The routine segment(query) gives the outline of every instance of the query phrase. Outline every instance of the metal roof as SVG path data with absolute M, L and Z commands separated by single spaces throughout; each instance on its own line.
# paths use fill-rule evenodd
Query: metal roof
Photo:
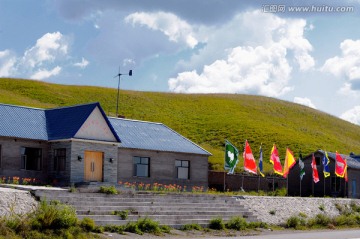
M 17 106 L 2 104 L 0 104 L 0 136 L 4 136 L 11 137 L 28 139 L 39 140 L 47 140 L 48 136 L 46 126 L 46 121 L 45 110 L 41 109 L 30 108 Z
M 90 104 L 78 105 L 67 107 L 48 109 L 39 109 L 17 106 L 2 104 L 0 104 L 0 136 L 12 137 L 39 140 L 52 140 L 73 138 L 83 124 L 95 108 L 98 107 L 118 142 L 120 142 L 119 138 L 109 121 L 102 109 L 99 103 L 92 103 Z
M 117 118 L 109 118 L 110 122 L 121 139 L 120 148 L 127 148 L 140 149 L 160 151 L 175 152 L 190 153 L 192 154 L 211 155 L 210 153 L 178 133 L 161 123 L 150 122 L 133 120 Z
M 187 153 L 205 155 L 210 156 L 210 153 L 183 136 L 161 123 L 157 123 L 117 118 L 107 118 L 99 103 L 86 104 L 60 108 L 48 109 L 39 109 L 10 105 L 0 104 L 0 136 L 21 138 L 37 140 L 52 140 L 73 138 L 94 109 L 98 107 L 104 117 L 117 140 L 121 143 L 119 147 L 149 150 Z
M 340 154 L 340 156 L 344 159 L 346 159 L 347 164 L 349 168 L 358 169 L 360 169 L 360 159 L 359 159 L 355 157 L 351 157 L 350 155 Z M 335 160 L 336 156 L 336 153 L 331 152 L 327 152 L 329 158 Z M 322 152 L 320 153 L 325 154 L 325 151 L 321 150 L 318 150 L 318 152 Z

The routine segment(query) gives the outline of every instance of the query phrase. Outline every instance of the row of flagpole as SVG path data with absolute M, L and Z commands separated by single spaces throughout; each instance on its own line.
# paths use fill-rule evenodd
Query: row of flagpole
M 290 170 L 296 163 L 296 159 L 294 156 L 292 151 L 288 148 L 286 150 L 285 160 L 284 163 L 284 168 L 281 164 L 278 151 L 275 144 L 274 144 L 271 151 L 270 157 L 270 161 L 273 165 L 274 173 L 282 176 L 287 179 L 287 184 L 288 182 L 287 176 L 290 172 Z M 259 161 L 257 165 L 249 144 L 246 139 L 243 155 L 244 163 L 244 170 L 250 173 L 264 177 L 263 168 L 263 156 L 262 145 L 260 145 Z M 232 144 L 227 140 L 225 140 L 225 161 L 224 168 L 229 174 L 233 174 L 236 166 L 239 161 L 239 150 Z M 338 152 L 336 152 L 335 165 L 335 174 L 339 177 L 344 178 L 347 183 L 347 162 L 341 156 Z M 324 179 L 330 176 L 329 164 L 330 162 L 327 152 L 325 151 L 322 161 L 323 167 Z M 316 164 L 315 157 L 313 153 L 311 162 L 313 182 L 317 183 L 320 181 Z M 300 170 L 300 196 L 301 194 L 301 182 L 305 174 L 304 163 L 300 152 L 298 163 Z M 225 172 L 224 173 L 224 192 L 225 190 Z M 259 179 L 259 185 L 260 183 L 260 177 Z

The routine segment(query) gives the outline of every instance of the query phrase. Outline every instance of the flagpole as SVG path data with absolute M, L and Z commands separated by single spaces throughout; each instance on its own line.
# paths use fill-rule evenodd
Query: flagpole
M 300 198 L 302 195 L 302 179 L 300 177 Z
M 226 185 L 225 187 L 226 183 L 225 185 L 226 175 L 226 171 L 224 171 L 224 178 L 223 183 L 224 181 L 223 190 L 225 193 Z
M 325 198 L 325 191 L 326 179 L 324 174 L 324 195 L 323 195 Z
M 258 193 L 259 195 L 260 183 L 260 174 L 258 177 Z
M 287 196 L 289 196 L 288 189 L 288 176 L 287 179 Z

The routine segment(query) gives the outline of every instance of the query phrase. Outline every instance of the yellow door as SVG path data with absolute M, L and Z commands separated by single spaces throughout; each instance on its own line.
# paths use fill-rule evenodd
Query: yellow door
M 96 181 L 100 182 L 103 181 L 103 153 L 101 152 L 89 151 L 85 151 L 84 160 L 84 169 L 85 181 Z

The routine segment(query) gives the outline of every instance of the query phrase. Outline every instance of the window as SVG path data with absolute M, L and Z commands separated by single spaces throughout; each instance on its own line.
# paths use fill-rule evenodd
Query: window
M 175 160 L 175 165 L 177 173 L 177 178 L 180 179 L 188 179 L 190 178 L 189 175 L 190 162 L 186 160 Z
M 332 176 L 331 179 L 331 191 L 334 192 L 339 192 L 341 188 L 341 184 L 340 177 Z
M 66 169 L 65 164 L 66 166 L 66 149 L 62 148 L 63 149 L 55 149 L 54 152 L 54 171 L 65 171 Z
M 36 148 L 21 147 L 21 169 L 30 170 L 41 170 L 42 166 L 42 149 Z
M 319 166 L 320 164 L 321 162 L 322 164 L 322 161 L 320 157 L 315 157 L 316 165 Z
M 134 176 L 143 177 L 149 177 L 150 175 L 150 170 L 149 172 L 150 167 L 149 166 L 150 162 L 150 158 L 148 157 L 135 157 L 133 158 L 134 164 Z

